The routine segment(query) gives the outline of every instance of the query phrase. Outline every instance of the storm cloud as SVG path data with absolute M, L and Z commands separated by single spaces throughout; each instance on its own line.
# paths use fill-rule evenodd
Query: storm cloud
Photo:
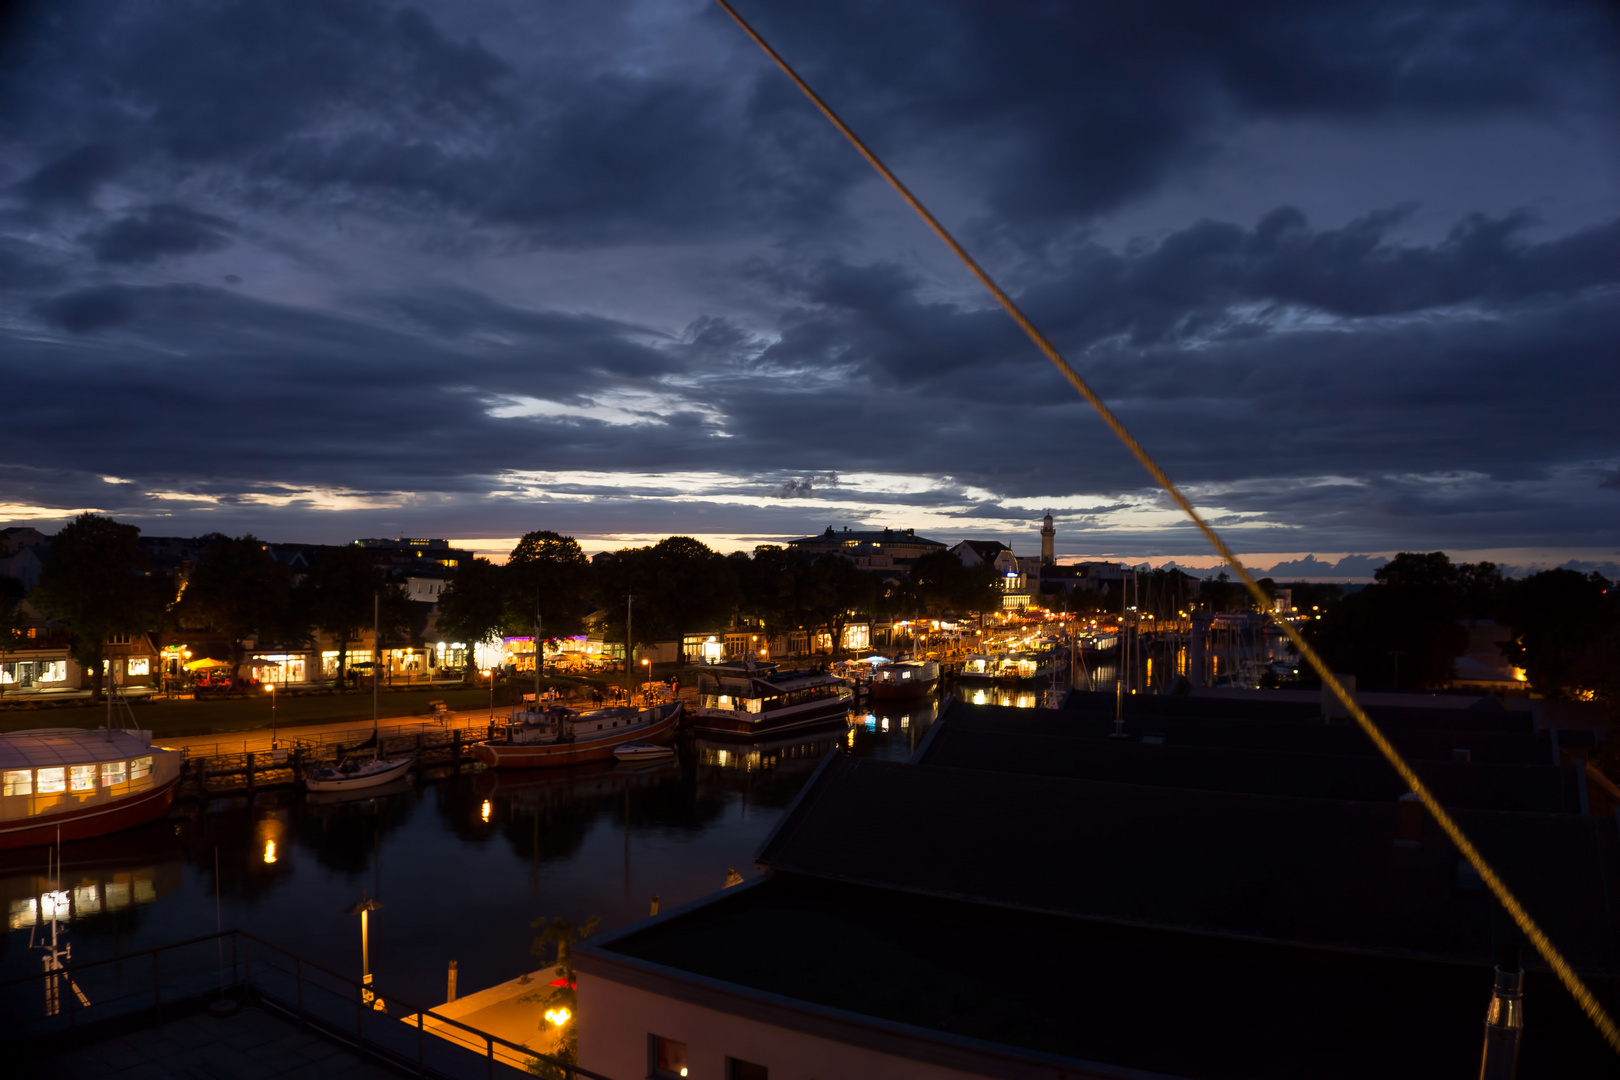
M 96 507 L 162 532 L 238 531 L 323 541 L 395 531 L 497 539 L 545 526 L 608 539 L 694 532 L 738 543 L 862 521 L 1033 543 L 1034 519 L 1052 510 L 1064 552 L 1196 553 L 1197 539 L 1045 362 L 798 94 L 709 2 L 479 2 L 434 9 L 378 0 L 174 3 L 37 4 L 13 22 L 0 57 L 0 371 L 10 404 L 0 438 L 0 517 L 44 523 Z M 1611 552 L 1619 532 L 1620 317 L 1620 25 L 1603 4 L 1158 3 L 1105 11 L 1080 3 L 840 2 L 742 8 L 973 249 L 1161 460 L 1247 551 L 1381 554 L 1402 548 Z

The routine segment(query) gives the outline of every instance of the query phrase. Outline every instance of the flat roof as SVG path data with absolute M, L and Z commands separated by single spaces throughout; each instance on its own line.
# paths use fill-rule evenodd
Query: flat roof
M 1035 912 L 1315 948 L 1490 966 L 1510 925 L 1432 821 L 1423 818 L 1420 847 L 1397 846 L 1399 805 L 1170 788 L 880 761 L 833 752 L 755 858 L 768 868 L 831 880 L 985 904 L 1016 912 Z M 1619 975 L 1620 841 L 1614 818 L 1459 809 L 1452 813 L 1577 969 Z
M 669 993 L 668 977 L 694 977 L 682 1000 L 706 1002 L 707 980 L 804 1004 L 807 1020 L 826 1024 L 825 1010 L 838 1010 L 947 1041 L 971 1039 L 1074 1061 L 1187 1077 L 1425 1078 L 1461 1074 L 1478 1062 L 1482 1014 L 1492 986 L 1489 969 L 1266 946 L 1031 914 L 1017 915 L 978 905 L 778 874 L 771 879 L 576 947 L 580 971 Z M 1565 1075 L 1613 1067 L 1611 1052 L 1551 976 L 1530 973 L 1525 998 L 1534 1025 L 1524 1043 L 1520 1075 Z M 741 1012 L 747 996 L 715 995 L 712 1006 Z M 998 869 L 1014 878 L 1024 867 L 998 858 Z M 777 1011 L 769 1022 L 792 1023 L 791 1012 Z

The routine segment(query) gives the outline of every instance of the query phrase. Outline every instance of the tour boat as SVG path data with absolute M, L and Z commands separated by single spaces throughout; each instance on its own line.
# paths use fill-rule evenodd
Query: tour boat
M 541 712 L 517 711 L 500 736 L 475 744 L 472 749 L 477 758 L 491 768 L 537 768 L 579 764 L 612 759 L 617 748 L 630 743 L 663 743 L 672 739 L 683 708 L 680 701 L 642 708 L 616 707 L 582 713 L 558 706 Z
M 21 731 L 0 735 L 0 850 L 87 838 L 136 826 L 166 814 L 180 782 L 184 752 L 153 746 L 149 730 L 54 728 Z
M 821 724 L 847 716 L 853 694 L 846 681 L 823 669 L 778 670 L 775 665 L 750 662 L 735 666 L 713 667 L 699 674 L 699 705 L 692 710 L 691 728 L 703 733 L 751 738 Z
M 939 664 L 933 660 L 904 659 L 894 663 L 875 667 L 872 673 L 871 692 L 874 698 L 893 699 L 923 696 L 933 689 L 939 678 Z
M 993 680 L 999 678 L 1002 664 L 1002 654 L 976 653 L 966 657 L 958 674 L 959 679 L 970 680 L 988 679 Z
M 313 792 L 355 790 L 382 786 L 404 777 L 416 760 L 415 753 L 397 758 L 375 758 L 368 760 L 349 758 L 334 767 L 310 769 L 305 778 L 308 789 Z
M 666 761 L 676 756 L 674 749 L 668 746 L 641 742 L 633 742 L 620 745 L 613 750 L 613 755 L 618 761 L 626 763 L 646 763 Z

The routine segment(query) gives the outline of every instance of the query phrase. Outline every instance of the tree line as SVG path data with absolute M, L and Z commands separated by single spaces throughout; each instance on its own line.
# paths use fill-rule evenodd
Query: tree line
M 1452 679 L 1453 662 L 1468 645 L 1467 619 L 1493 622 L 1501 626 L 1502 656 L 1524 672 L 1529 685 L 1543 696 L 1592 698 L 1620 705 L 1620 589 L 1601 575 L 1565 569 L 1545 570 L 1520 579 L 1509 579 L 1492 562 L 1453 563 L 1445 553 L 1400 553 L 1376 572 L 1374 584 L 1323 604 L 1321 617 L 1306 624 L 1306 637 L 1335 671 L 1356 675 L 1360 686 L 1424 689 L 1443 687 Z

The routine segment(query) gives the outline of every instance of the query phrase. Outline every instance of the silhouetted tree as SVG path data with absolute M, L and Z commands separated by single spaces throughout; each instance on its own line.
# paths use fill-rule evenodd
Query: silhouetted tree
M 241 663 L 245 652 L 244 639 L 252 636 L 277 641 L 307 637 L 307 628 L 297 628 L 292 617 L 293 572 L 269 553 L 267 546 L 249 534 L 208 546 L 190 578 L 178 604 L 181 613 L 189 619 L 196 620 L 230 639 L 232 668 Z
M 323 548 L 308 575 L 299 586 L 296 600 L 298 609 L 309 623 L 332 638 L 338 644 L 337 685 L 342 688 L 347 682 L 349 644 L 360 639 L 373 624 L 375 604 L 381 635 L 386 636 L 398 632 L 409 620 L 409 604 L 400 588 L 389 584 L 367 549 L 351 546 Z M 372 664 L 380 663 L 380 656 L 374 652 Z
M 65 527 L 52 539 L 50 559 L 44 564 L 30 601 L 50 619 L 66 623 L 70 630 L 70 649 L 75 659 L 90 672 L 94 701 L 102 697 L 104 646 L 110 636 L 146 633 L 160 626 L 169 587 L 166 579 L 154 575 L 144 552 L 138 547 L 139 528 L 86 512 Z
M 543 633 L 547 636 L 565 636 L 582 632 L 591 590 L 591 566 L 575 539 L 547 530 L 528 532 L 513 549 L 504 569 L 508 629 L 532 633 L 537 611 L 543 623 Z
M 1514 635 L 1503 651 L 1510 662 L 1523 669 L 1534 691 L 1549 697 L 1564 697 L 1578 691 L 1596 691 L 1603 681 L 1603 663 L 1597 659 L 1606 636 L 1615 631 L 1613 585 L 1597 573 L 1583 575 L 1567 568 L 1543 571 L 1511 584 L 1502 597 L 1503 616 Z
M 469 564 L 460 568 L 441 594 L 437 606 L 437 625 L 441 633 L 463 640 L 469 645 L 466 656 L 466 668 L 469 676 L 475 669 L 474 643 L 493 642 L 502 636 L 506 623 L 506 588 L 503 568 L 484 558 L 474 558 Z

